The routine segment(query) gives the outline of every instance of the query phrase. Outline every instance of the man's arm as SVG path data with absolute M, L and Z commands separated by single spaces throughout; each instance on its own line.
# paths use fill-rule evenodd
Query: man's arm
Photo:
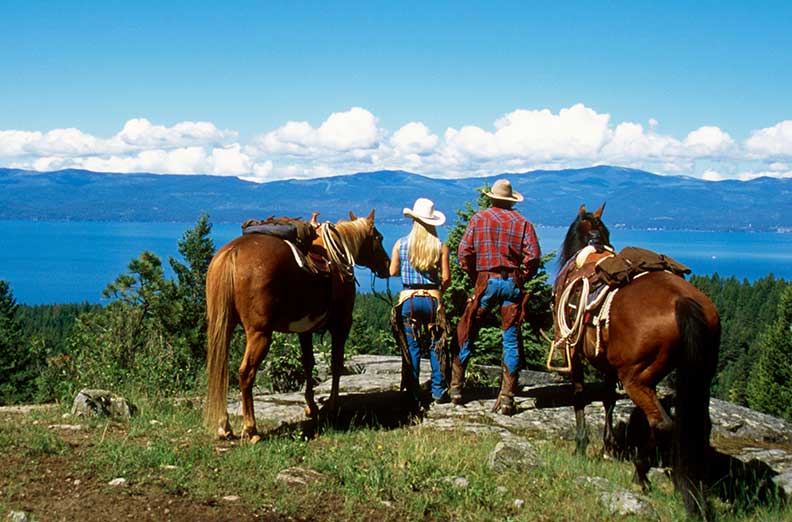
M 526 229 L 523 238 L 523 243 L 522 248 L 523 256 L 522 263 L 524 280 L 527 281 L 537 273 L 541 260 L 541 252 L 534 226 L 530 223 L 526 223 Z

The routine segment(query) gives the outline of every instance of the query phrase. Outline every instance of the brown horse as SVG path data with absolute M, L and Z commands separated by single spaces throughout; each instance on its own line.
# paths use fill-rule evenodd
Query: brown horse
M 331 336 L 331 365 L 332 383 L 329 408 L 335 407 L 339 388 L 339 378 L 343 363 L 343 350 L 351 325 L 356 290 L 352 263 L 369 268 L 379 277 L 388 277 L 389 259 L 382 245 L 383 237 L 374 225 L 374 210 L 367 218 L 357 218 L 350 212 L 351 221 L 340 221 L 335 226 L 338 235 L 325 235 L 324 246 L 330 259 L 330 274 L 313 274 L 298 265 L 292 248 L 287 242 L 269 235 L 251 234 L 238 237 L 220 249 L 212 260 L 208 270 L 206 287 L 208 326 L 208 350 L 207 354 L 208 394 L 206 409 L 206 424 L 222 438 L 232 437 L 227 409 L 228 367 L 230 338 L 236 325 L 241 324 L 246 334 L 246 348 L 239 370 L 243 420 L 242 435 L 255 443 L 259 440 L 253 411 L 252 389 L 257 369 L 267 354 L 274 331 L 298 333 L 306 382 L 305 391 L 306 415 L 314 417 L 319 413 L 314 398 L 312 375 L 314 364 L 312 337 L 314 332 L 328 330 Z
M 635 459 L 637 480 L 647 486 L 648 454 L 671 435 L 673 476 L 676 489 L 682 492 L 686 507 L 690 513 L 708 517 L 708 511 L 702 483 L 705 477 L 711 425 L 709 414 L 710 385 L 716 368 L 720 338 L 720 322 L 718 312 L 710 299 L 683 278 L 665 271 L 653 271 L 636 278 L 618 290 L 610 303 L 609 324 L 598 333 L 594 327 L 586 327 L 575 346 L 571 362 L 571 376 L 575 391 L 576 437 L 578 454 L 584 454 L 588 441 L 585 425 L 583 387 L 583 358 L 600 371 L 612 386 L 610 396 L 603 401 L 606 410 L 605 451 L 613 449 L 612 413 L 616 398 L 615 383 L 620 381 L 626 393 L 645 414 L 651 429 L 645 444 L 647 452 Z M 610 247 L 609 231 L 601 220 L 604 205 L 592 214 L 583 206 L 569 228 L 560 253 L 560 265 L 574 270 L 562 269 L 555 287 L 554 317 L 557 337 L 559 330 L 558 310 L 561 291 L 583 271 L 587 269 L 586 263 L 575 271 L 576 256 L 585 246 Z M 676 369 L 676 395 L 673 420 L 658 399 L 655 386 L 672 371 Z

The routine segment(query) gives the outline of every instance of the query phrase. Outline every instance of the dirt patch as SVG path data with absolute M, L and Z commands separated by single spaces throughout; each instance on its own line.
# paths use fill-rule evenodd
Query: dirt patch
M 3 455 L 0 467 L 0 508 L 6 508 L 0 515 L 0 520 L 4 520 L 8 510 L 23 511 L 37 521 L 80 521 L 93 522 L 114 520 L 157 521 L 217 521 L 260 520 L 270 522 L 310 520 L 311 516 L 294 518 L 270 510 L 252 507 L 239 498 L 219 499 L 196 498 L 181 492 L 175 492 L 154 480 L 139 484 L 133 482 L 122 486 L 113 486 L 92 476 L 81 463 L 96 437 L 91 435 L 90 428 L 82 426 L 83 429 L 48 428 L 64 443 L 64 450 L 51 454 L 45 453 L 28 456 L 25 451 L 10 451 Z M 0 423 L 15 423 L 23 421 L 25 411 L 16 411 L 14 415 L 0 415 Z M 123 428 L 114 425 L 105 433 L 109 436 L 124 432 Z M 35 420 L 34 424 L 47 424 Z
M 36 520 L 95 521 L 122 520 L 149 521 L 193 521 L 200 520 L 223 521 L 252 519 L 273 522 L 278 522 L 295 519 L 270 511 L 255 510 L 235 500 L 196 499 L 168 492 L 156 484 L 113 486 L 76 472 L 72 459 L 79 458 L 75 453 L 67 457 L 46 455 L 29 462 L 18 456 L 10 456 L 0 472 L 0 489 L 5 504 L 13 510 L 26 512 Z

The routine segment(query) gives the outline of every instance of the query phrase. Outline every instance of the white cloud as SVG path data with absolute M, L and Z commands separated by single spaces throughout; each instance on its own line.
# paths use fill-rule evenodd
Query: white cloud
M 449 127 L 445 134 L 447 157 L 461 160 L 472 159 L 519 158 L 536 162 L 572 158 L 579 159 L 594 158 L 599 150 L 608 140 L 610 132 L 608 127 L 609 115 L 599 113 L 580 104 L 561 110 L 557 115 L 548 110 L 516 110 L 495 121 L 495 132 L 490 132 L 475 126 L 465 126 L 458 130 Z
M 43 134 L 39 132 L 35 132 L 12 130 L 0 130 L 0 158 L 5 157 L 13 157 L 27 155 L 27 149 L 31 144 L 41 140 Z
M 702 174 L 702 179 L 709 181 L 720 181 L 725 179 L 720 173 L 712 169 L 706 169 Z
M 313 155 L 329 152 L 352 152 L 376 148 L 383 133 L 377 126 L 377 120 L 370 111 L 357 107 L 344 112 L 332 113 L 318 128 L 314 128 L 307 122 L 289 122 L 283 126 L 260 137 L 258 143 L 263 153 L 278 154 Z
M 492 126 L 463 125 L 435 135 L 422 121 L 407 122 L 390 134 L 371 111 L 358 107 L 333 113 L 315 126 L 305 121 L 290 121 L 247 142 L 240 142 L 237 131 L 220 129 L 211 122 L 183 121 L 167 127 L 139 117 L 126 122 L 118 133 L 102 138 L 72 127 L 44 131 L 0 130 L 0 165 L 39 170 L 82 168 L 98 171 L 228 175 L 259 182 L 287 178 L 308 178 L 380 169 L 404 169 L 432 176 L 451 178 L 524 170 L 581 167 L 597 164 L 610 164 L 644 169 L 663 174 L 688 174 L 710 180 L 749 179 L 763 175 L 789 178 L 792 171 L 792 119 L 755 131 L 744 141 L 737 141 L 726 131 L 714 125 L 699 126 L 681 137 L 658 132 L 659 122 L 651 117 L 646 125 L 629 121 L 613 122 L 611 116 L 578 103 L 554 112 L 548 109 L 517 109 L 493 120 Z
M 689 147 L 696 157 L 713 156 L 726 153 L 734 145 L 734 141 L 729 134 L 714 126 L 704 126 L 689 133 L 684 141 L 684 146 Z
M 426 154 L 432 151 L 437 145 L 439 141 L 438 136 L 432 134 L 428 128 L 421 122 L 410 122 L 402 127 L 394 133 L 390 140 L 391 145 L 401 154 L 412 155 Z
M 236 138 L 237 133 L 233 131 L 222 131 L 216 128 L 211 122 L 195 122 L 189 121 L 181 122 L 171 127 L 167 127 L 160 125 L 154 125 L 148 120 L 144 118 L 135 118 L 127 121 L 123 128 L 115 137 L 118 141 L 137 149 L 165 149 L 199 145 L 215 145 L 222 144 L 227 141 Z
M 752 133 L 745 143 L 745 148 L 749 153 L 758 158 L 792 158 L 792 120 L 785 120 L 773 126 L 757 130 Z

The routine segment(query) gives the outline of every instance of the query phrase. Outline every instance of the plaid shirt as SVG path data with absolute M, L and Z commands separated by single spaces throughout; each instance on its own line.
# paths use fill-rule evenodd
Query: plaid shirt
M 527 278 L 533 276 L 537 268 L 541 254 L 539 245 L 533 225 L 516 211 L 493 207 L 474 214 L 470 220 L 458 248 L 458 256 L 461 267 L 469 274 L 477 272 L 504 269 L 519 269 L 522 275 Z

